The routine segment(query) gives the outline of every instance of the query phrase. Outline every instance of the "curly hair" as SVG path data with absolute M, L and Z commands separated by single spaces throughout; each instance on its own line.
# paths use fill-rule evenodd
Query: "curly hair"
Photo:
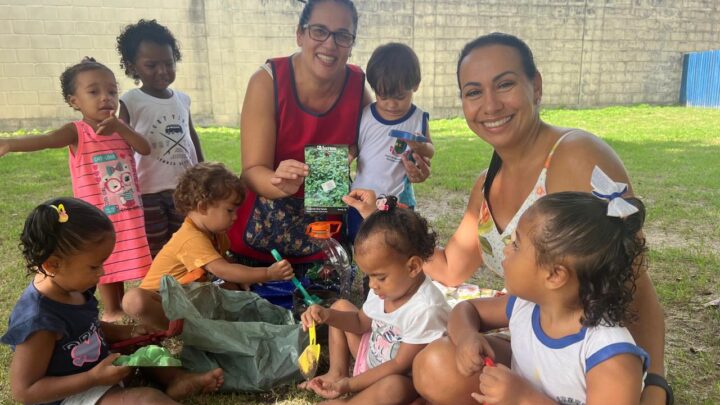
M 595 326 L 601 323 L 611 326 L 624 324 L 636 317 L 629 309 L 635 290 L 635 266 L 644 266 L 646 246 L 644 238 L 639 235 L 644 222 L 645 210 L 643 203 L 637 198 L 624 198 L 638 208 L 638 212 L 625 218 L 607 216 L 608 202 L 589 193 L 577 192 L 561 192 L 547 195 L 541 198 L 527 211 L 526 215 L 537 216 L 529 236 L 536 250 L 538 266 L 562 264 L 576 272 L 579 283 L 579 298 L 584 311 L 582 322 L 584 326 Z
M 234 196 L 238 205 L 245 199 L 245 189 L 244 182 L 236 175 L 228 170 L 222 163 L 208 162 L 202 162 L 190 168 L 180 177 L 173 196 L 176 208 L 180 213 L 184 214 L 197 209 L 199 203 L 213 204 L 220 201 Z
M 48 275 L 41 265 L 51 256 L 68 257 L 88 249 L 110 235 L 114 235 L 114 227 L 110 220 L 104 213 L 94 206 L 82 200 L 66 197 L 62 197 L 49 200 L 37 206 L 27 217 L 20 239 L 20 248 L 25 259 L 28 273 L 37 273 Z M 68 218 L 66 222 L 60 222 L 60 215 L 58 208 L 61 204 L 64 208 Z
M 72 107 L 68 100 L 70 96 L 74 95 L 76 88 L 76 78 L 79 73 L 95 70 L 105 70 L 114 76 L 114 73 L 106 66 L 96 61 L 94 58 L 86 56 L 82 60 L 81 62 L 66 68 L 60 76 L 60 81 L 63 100 Z
M 387 210 L 376 211 L 364 220 L 357 234 L 354 244 L 356 250 L 361 251 L 364 243 L 373 235 L 383 233 L 385 244 L 399 254 L 407 257 L 418 256 L 425 262 L 434 254 L 437 238 L 436 232 L 429 227 L 427 220 L 411 209 L 397 207 L 397 198 L 390 196 L 387 200 Z
M 178 46 L 178 42 L 172 33 L 167 27 L 160 24 L 154 19 L 150 20 L 141 19 L 135 24 L 127 25 L 118 36 L 116 48 L 121 57 L 120 67 L 124 70 L 125 74 L 137 83 L 141 78 L 129 68 L 135 62 L 140 45 L 142 41 L 147 41 L 155 43 L 159 45 L 170 45 L 176 63 L 181 60 L 181 53 Z

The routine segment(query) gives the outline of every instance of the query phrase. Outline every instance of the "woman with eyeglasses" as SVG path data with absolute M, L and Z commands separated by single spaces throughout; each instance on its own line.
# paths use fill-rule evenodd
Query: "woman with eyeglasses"
M 351 0 L 308 0 L 303 8 L 296 31 L 296 41 L 301 50 L 291 56 L 270 59 L 252 76 L 248 84 L 241 114 L 241 144 L 243 175 L 248 187 L 248 196 L 238 211 L 238 218 L 229 234 L 231 241 L 231 251 L 239 262 L 253 267 L 274 263 L 269 251 L 274 248 L 291 261 L 297 274 L 303 274 L 308 267 L 322 259 L 321 252 L 304 234 L 305 226 L 311 222 L 327 218 L 303 214 L 303 182 L 310 169 L 304 162 L 304 146 L 311 144 L 348 144 L 353 155 L 356 143 L 361 111 L 372 100 L 364 85 L 365 75 L 359 67 L 347 63 L 355 42 L 358 19 L 357 9 Z M 407 164 L 408 174 L 423 179 L 429 175 L 429 169 L 422 161 L 417 165 Z

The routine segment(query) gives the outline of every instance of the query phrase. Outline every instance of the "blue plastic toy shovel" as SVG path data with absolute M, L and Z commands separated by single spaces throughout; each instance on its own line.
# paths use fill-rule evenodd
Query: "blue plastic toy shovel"
M 302 294 L 304 299 L 305 304 L 309 306 L 314 304 L 318 304 L 322 303 L 322 299 L 314 295 L 310 295 L 295 276 L 291 280 L 292 282 Z M 282 257 L 276 249 L 272 249 L 271 253 L 275 260 L 279 262 L 279 261 L 283 260 Z
M 395 129 L 390 131 L 389 136 L 392 137 L 407 141 L 420 142 L 424 143 L 428 142 L 428 138 L 424 136 L 414 134 L 410 132 Z

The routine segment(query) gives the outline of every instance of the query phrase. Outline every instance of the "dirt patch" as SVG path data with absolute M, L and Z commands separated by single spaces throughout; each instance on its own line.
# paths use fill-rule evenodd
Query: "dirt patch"
M 660 227 L 652 225 L 646 225 L 644 230 L 648 246 L 653 249 L 680 248 L 689 248 L 689 241 L 684 237 L 679 234 L 676 234 Z
M 469 197 L 469 189 L 467 192 L 453 191 L 443 191 L 441 195 L 439 192 L 428 195 L 419 196 L 416 209 L 420 213 L 427 219 L 432 222 L 442 217 L 446 217 L 451 216 L 461 218 L 466 208 Z M 456 225 L 459 225 L 459 218 Z
M 695 227 L 693 233 L 689 234 L 685 232 L 677 232 L 667 227 L 656 224 L 646 224 L 644 230 L 649 248 L 658 250 L 665 249 L 695 249 L 701 252 L 710 253 L 720 252 L 720 240 L 709 236 L 715 233 L 712 229 L 712 224 L 699 225 L 700 228 Z
M 676 395 L 676 403 L 717 403 L 718 398 L 717 383 L 720 379 L 720 339 L 717 334 L 718 318 L 718 307 L 704 307 L 700 304 L 694 302 L 686 306 L 665 306 L 666 328 L 665 366 L 668 371 L 669 380 L 674 382 Z
M 459 225 L 466 208 L 469 196 L 469 192 L 451 191 L 442 190 L 434 191 L 430 194 L 426 193 L 418 197 L 418 202 L 416 209 L 423 217 L 427 219 L 432 227 L 438 234 L 438 240 L 441 245 L 445 245 Z

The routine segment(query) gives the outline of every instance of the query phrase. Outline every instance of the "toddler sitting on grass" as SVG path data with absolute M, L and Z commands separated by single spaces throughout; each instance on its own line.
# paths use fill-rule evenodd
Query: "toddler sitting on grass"
M 244 199 L 245 189 L 241 179 L 219 163 L 200 163 L 186 171 L 181 177 L 174 193 L 175 207 L 187 216 L 183 224 L 156 256 L 149 271 L 138 288 L 131 289 L 126 294 L 122 303 L 125 312 L 140 323 L 155 329 L 167 329 L 169 321 L 164 313 L 158 292 L 162 275 L 171 275 L 183 285 L 196 281 L 210 281 L 214 276 L 225 281 L 233 287 L 237 284 L 246 285 L 274 280 L 289 280 L 293 275 L 292 267 L 285 259 L 268 267 L 255 268 L 229 262 L 225 256 L 229 244 L 226 232 L 235 221 L 237 208 Z

